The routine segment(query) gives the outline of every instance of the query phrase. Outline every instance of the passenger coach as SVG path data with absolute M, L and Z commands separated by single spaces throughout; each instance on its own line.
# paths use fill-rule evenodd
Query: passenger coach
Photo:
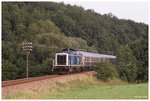
M 53 71 L 54 71 L 59 74 L 64 74 L 69 73 L 78 72 L 90 69 L 92 69 L 94 63 L 98 62 L 102 62 L 106 60 L 110 60 L 110 62 L 114 62 L 116 58 L 116 56 L 110 55 L 100 54 L 88 52 L 74 50 L 72 49 L 67 48 L 69 49 L 65 49 L 60 53 L 56 53 L 55 57 L 55 61 L 53 65 Z

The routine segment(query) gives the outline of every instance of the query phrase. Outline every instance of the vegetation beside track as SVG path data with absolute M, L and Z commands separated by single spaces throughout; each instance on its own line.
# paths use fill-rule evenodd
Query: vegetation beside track
M 5 99 L 148 99 L 148 84 L 129 84 L 123 81 L 117 79 L 113 80 L 109 80 L 108 82 L 104 82 L 100 81 L 95 78 L 91 77 L 92 78 L 86 77 L 85 78 L 74 80 L 64 83 L 55 82 L 57 83 L 53 86 L 47 86 L 41 89 L 36 89 L 31 91 L 25 92 L 18 92 L 14 94 L 4 97 L 2 98 Z

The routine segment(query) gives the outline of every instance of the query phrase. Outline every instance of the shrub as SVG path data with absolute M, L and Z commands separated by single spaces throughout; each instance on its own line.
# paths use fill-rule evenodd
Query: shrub
M 96 75 L 97 78 L 103 80 L 104 81 L 108 81 L 108 79 L 112 79 L 118 76 L 118 75 L 115 65 L 112 64 L 108 61 L 104 61 L 106 62 L 99 62 L 95 64 L 95 71 L 97 72 Z
M 17 75 L 18 71 L 16 66 L 10 62 L 11 61 L 5 60 L 3 58 L 2 63 L 2 81 L 16 79 L 17 77 Z
M 51 58 L 47 58 L 45 61 L 44 59 L 42 64 L 40 64 L 33 66 L 32 65 L 30 66 L 29 75 L 31 77 L 41 76 L 46 75 L 54 74 L 53 70 L 52 72 L 53 63 L 53 59 Z

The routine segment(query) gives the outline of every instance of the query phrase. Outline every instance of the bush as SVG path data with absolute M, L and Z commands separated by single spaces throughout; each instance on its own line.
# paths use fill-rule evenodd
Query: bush
M 18 78 L 17 77 L 17 75 L 18 71 L 16 66 L 10 62 L 11 61 L 5 60 L 3 58 L 2 63 L 2 81 L 10 80 Z
M 95 71 L 97 72 L 96 76 L 99 80 L 100 79 L 104 81 L 108 81 L 108 79 L 112 79 L 118 76 L 118 75 L 115 65 L 112 64 L 108 61 L 104 61 L 106 62 L 99 62 L 95 64 Z
M 34 66 L 30 66 L 29 75 L 30 77 L 34 77 L 46 75 L 54 74 L 53 70 L 52 72 L 53 63 L 53 59 L 51 58 L 47 58 L 45 61 L 44 59 L 42 64 L 39 64 Z

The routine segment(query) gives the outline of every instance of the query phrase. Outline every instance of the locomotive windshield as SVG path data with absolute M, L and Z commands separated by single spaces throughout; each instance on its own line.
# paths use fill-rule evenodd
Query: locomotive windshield
M 57 55 L 57 65 L 66 65 L 66 55 Z

